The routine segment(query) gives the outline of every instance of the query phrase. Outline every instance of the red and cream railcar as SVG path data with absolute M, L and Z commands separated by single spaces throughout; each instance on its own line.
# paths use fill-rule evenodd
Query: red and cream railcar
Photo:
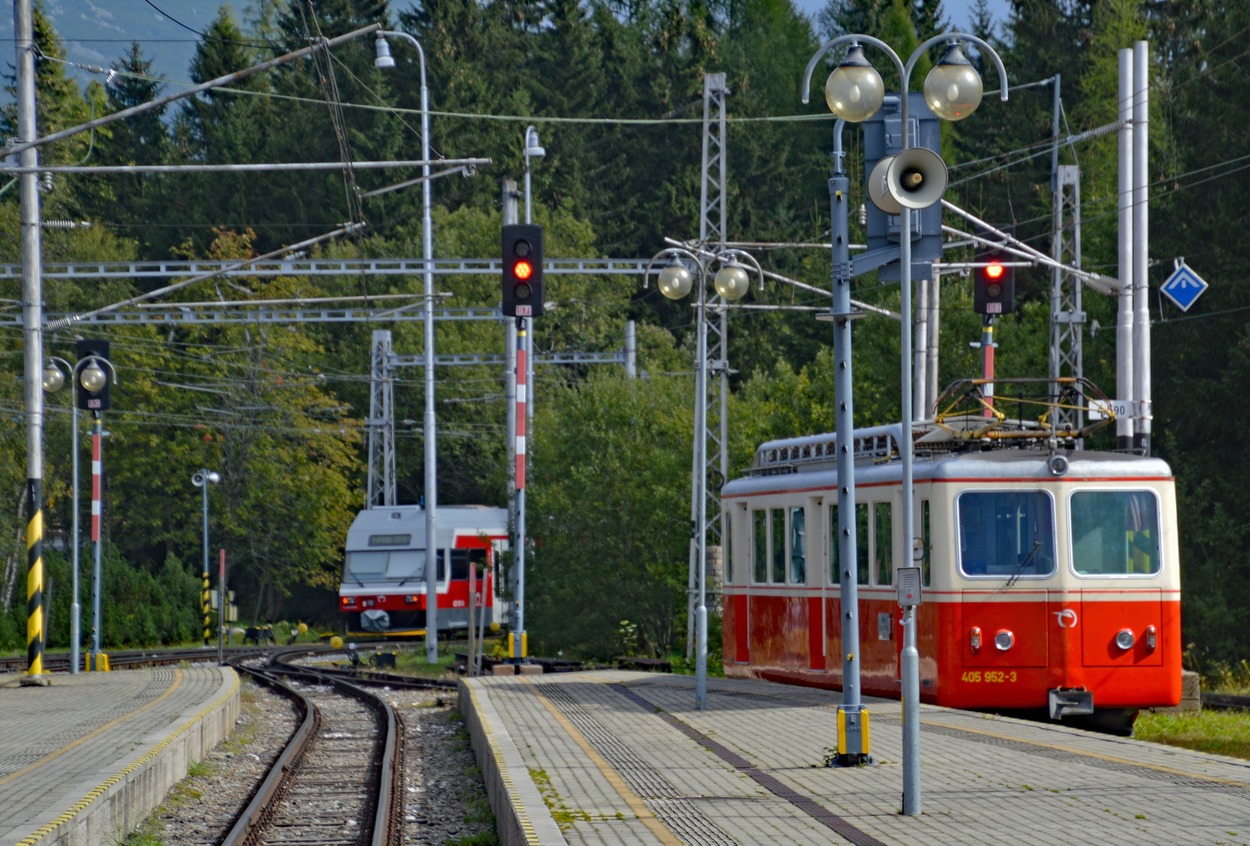
M 1176 705 L 1181 695 L 1180 586 L 1174 483 L 1169 466 L 1159 459 L 1117 453 L 1054 449 L 1039 439 L 989 449 L 989 442 L 954 444 L 940 426 L 916 424 L 913 471 L 914 519 L 923 576 L 923 602 L 917 610 L 921 700 L 942 705 L 978 709 L 1048 709 L 1052 719 L 1080 713 L 1123 728 L 1142 707 Z M 838 507 L 835 434 L 770 442 L 760 447 L 751 470 L 722 489 L 730 543 L 722 589 L 725 674 L 840 688 L 843 664 L 837 535 Z M 913 546 L 902 535 L 902 468 L 897 454 L 901 426 L 856 431 L 854 439 L 858 617 L 862 691 L 869 695 L 900 695 L 901 616 L 894 576 Z
M 345 615 L 347 634 L 365 637 L 412 636 L 425 632 L 427 611 L 426 578 L 427 551 L 425 510 L 418 505 L 377 506 L 360 511 L 348 531 L 338 609 Z M 467 629 L 472 608 L 475 622 L 500 623 L 504 607 L 498 596 L 495 572 L 499 555 L 508 548 L 507 509 L 475 505 L 439 506 L 436 513 L 437 623 L 439 630 Z

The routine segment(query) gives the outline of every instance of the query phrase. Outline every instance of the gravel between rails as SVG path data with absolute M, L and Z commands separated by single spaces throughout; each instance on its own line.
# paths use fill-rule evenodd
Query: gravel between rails
M 244 681 L 241 713 L 231 737 L 217 747 L 167 796 L 161 807 L 125 842 L 131 846 L 211 846 L 218 843 L 296 727 L 295 713 L 286 700 L 263 686 Z M 415 691 L 390 691 L 385 694 L 402 715 L 406 725 L 405 846 L 443 846 L 465 842 L 479 844 L 497 841 L 484 839 L 495 832 L 493 816 L 461 718 L 453 707 L 453 694 Z

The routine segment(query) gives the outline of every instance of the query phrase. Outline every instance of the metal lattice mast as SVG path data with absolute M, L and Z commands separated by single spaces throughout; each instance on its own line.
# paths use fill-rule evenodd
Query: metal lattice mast
M 390 330 L 374 330 L 372 334 L 370 380 L 370 407 L 368 429 L 368 478 L 365 504 L 367 508 L 379 506 L 391 506 L 396 504 L 396 485 L 395 438 L 393 404 L 394 360 L 392 345 L 392 334 Z
M 1053 380 L 1063 377 L 1083 377 L 1082 334 L 1086 317 L 1082 309 L 1081 278 L 1057 266 L 1052 274 L 1050 352 L 1050 375 Z M 1063 165 L 1056 168 L 1055 181 L 1052 242 L 1054 259 L 1066 267 L 1081 268 L 1080 209 L 1080 172 L 1076 165 Z M 1078 429 L 1083 425 L 1081 409 L 1077 408 L 1059 408 L 1054 423 Z
M 694 657 L 698 567 L 707 568 L 709 556 L 719 560 L 721 545 L 721 517 L 718 485 L 706 484 L 710 478 L 724 479 L 728 470 L 727 445 L 727 389 L 726 310 L 720 297 L 713 295 L 696 317 L 703 322 L 707 341 L 707 354 L 700 366 L 706 366 L 706 392 L 696 398 L 696 415 L 702 422 L 696 421 L 693 450 L 692 475 L 690 567 L 688 574 L 687 659 Z M 702 165 L 699 234 L 700 245 L 706 250 L 711 243 L 722 244 L 726 241 L 725 197 L 727 168 L 725 142 L 725 98 L 728 93 L 725 73 L 705 74 L 703 114 Z

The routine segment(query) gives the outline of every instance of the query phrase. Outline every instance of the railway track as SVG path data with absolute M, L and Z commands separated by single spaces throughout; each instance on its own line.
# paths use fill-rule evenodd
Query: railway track
M 226 846 L 250 844 L 300 844 L 304 846 L 398 846 L 402 841 L 401 801 L 404 771 L 403 719 L 385 699 L 339 673 L 302 667 L 290 662 L 290 653 L 282 653 L 263 666 L 253 661 L 231 661 L 237 670 L 298 701 L 303 720 L 222 843 Z

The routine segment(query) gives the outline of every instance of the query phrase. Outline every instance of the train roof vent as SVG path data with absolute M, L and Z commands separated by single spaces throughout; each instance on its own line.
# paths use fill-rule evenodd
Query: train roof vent
M 801 469 L 813 469 L 835 465 L 837 457 L 838 439 L 836 432 L 824 434 L 766 442 L 757 449 L 750 473 L 755 476 L 797 472 Z M 852 434 L 853 455 L 856 460 L 887 461 L 897 456 L 901 426 L 892 425 L 855 430 Z

